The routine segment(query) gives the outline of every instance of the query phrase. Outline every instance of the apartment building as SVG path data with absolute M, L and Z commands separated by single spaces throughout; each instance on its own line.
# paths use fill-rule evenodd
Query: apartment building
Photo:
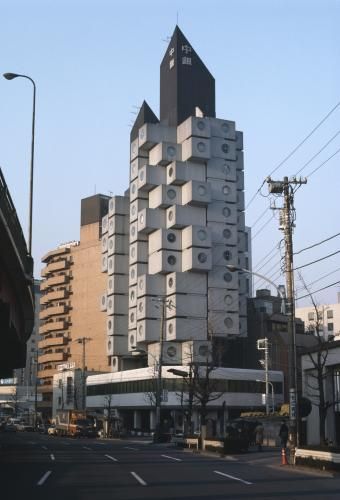
M 77 368 L 83 368 L 84 360 L 83 342 L 86 346 L 85 362 L 88 371 L 103 372 L 107 371 L 107 359 L 104 333 L 106 326 L 105 319 L 100 312 L 98 298 L 105 282 L 104 278 L 101 272 L 101 223 L 103 215 L 107 212 L 108 197 L 100 194 L 81 200 L 81 215 L 80 240 L 59 245 L 56 249 L 49 252 L 41 260 L 46 264 L 42 271 L 41 294 L 40 326 L 39 333 L 41 337 L 39 344 L 39 367 L 38 376 L 40 380 L 39 391 L 43 396 L 43 402 L 39 405 L 46 416 L 51 415 L 52 409 L 53 377 L 58 369 L 58 365 L 72 361 Z
M 315 332 L 316 325 L 318 325 L 320 334 L 324 336 L 326 340 L 340 340 L 340 293 L 338 293 L 337 298 L 338 302 L 333 304 L 327 304 L 317 305 L 317 312 L 313 306 L 303 307 L 296 307 L 296 316 L 300 318 L 304 321 L 306 331 Z

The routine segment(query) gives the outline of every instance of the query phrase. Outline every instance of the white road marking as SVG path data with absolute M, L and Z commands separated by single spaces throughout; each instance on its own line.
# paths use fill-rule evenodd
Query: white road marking
M 118 462 L 118 459 L 115 458 L 109 455 L 105 455 L 106 457 L 116 462 Z
M 37 485 L 40 486 L 44 483 L 51 473 L 53 471 L 47 471 L 38 482 Z
M 104 445 L 105 447 L 106 443 L 98 442 L 95 444 L 100 445 Z
M 53 460 L 54 462 L 55 458 L 54 454 L 52 454 L 50 455 L 51 459 L 52 460 Z
M 165 455 L 161 455 L 162 457 L 171 459 L 177 461 L 182 461 L 181 459 L 170 456 Z
M 87 450 L 92 451 L 92 449 L 88 447 L 84 446 L 82 447 Z
M 236 476 L 229 475 L 225 473 L 218 471 L 213 471 L 217 474 L 227 477 L 227 478 L 242 482 L 243 483 L 249 485 L 254 484 L 252 483 L 244 480 L 240 478 L 234 477 Z
M 130 472 L 141 485 L 146 486 L 147 486 L 147 483 L 134 472 Z
M 123 448 L 135 451 L 139 451 L 138 450 L 137 448 L 129 447 L 125 447 Z
M 231 461 L 238 461 L 238 459 L 232 456 L 227 456 L 229 455 L 225 456 L 224 455 L 223 459 Z
M 42 449 L 47 450 L 48 448 L 46 446 L 42 446 Z

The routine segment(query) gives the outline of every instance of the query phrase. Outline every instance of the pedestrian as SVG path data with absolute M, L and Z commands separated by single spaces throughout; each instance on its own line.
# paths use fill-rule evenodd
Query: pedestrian
M 285 448 L 284 449 L 287 447 L 288 435 L 288 428 L 285 421 L 283 420 L 280 428 L 279 435 L 281 442 L 281 448 Z
M 259 422 L 255 428 L 255 442 L 257 446 L 258 450 L 258 451 L 262 451 L 263 440 L 264 436 L 264 429 L 262 423 Z

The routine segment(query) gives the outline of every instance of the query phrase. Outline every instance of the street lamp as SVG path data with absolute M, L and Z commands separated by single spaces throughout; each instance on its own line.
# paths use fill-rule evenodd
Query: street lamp
M 33 79 L 26 75 L 19 74 L 13 73 L 4 73 L 3 75 L 5 79 L 10 80 L 17 78 L 25 78 L 29 80 L 33 85 L 33 103 L 32 122 L 31 145 L 31 150 L 30 173 L 30 183 L 29 206 L 29 217 L 28 240 L 28 252 L 31 257 L 32 253 L 32 230 L 33 208 L 33 183 L 34 161 L 34 154 L 35 132 L 35 111 L 36 91 L 36 87 L 35 83 Z
M 192 432 L 192 413 L 194 393 L 193 382 L 193 367 L 190 363 L 189 372 L 172 368 L 173 369 L 168 369 L 167 371 L 175 375 L 180 376 L 184 378 L 188 378 L 189 380 L 187 381 L 188 389 L 188 414 L 186 420 L 186 426 L 189 433 L 190 435 Z
M 276 412 L 275 411 L 275 403 L 274 390 L 274 386 L 272 382 L 268 380 L 269 381 L 259 380 L 261 379 L 256 379 L 256 382 L 267 383 L 271 386 L 271 390 L 272 408 L 272 413 Z M 267 394 L 266 393 L 266 398 L 267 398 Z M 267 399 L 266 400 L 267 403 Z

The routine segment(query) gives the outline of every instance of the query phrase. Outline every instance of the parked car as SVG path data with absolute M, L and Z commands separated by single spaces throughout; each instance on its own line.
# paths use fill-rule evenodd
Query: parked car
M 48 428 L 47 430 L 47 434 L 50 435 L 56 436 L 57 434 L 57 430 L 55 424 L 51 424 Z

